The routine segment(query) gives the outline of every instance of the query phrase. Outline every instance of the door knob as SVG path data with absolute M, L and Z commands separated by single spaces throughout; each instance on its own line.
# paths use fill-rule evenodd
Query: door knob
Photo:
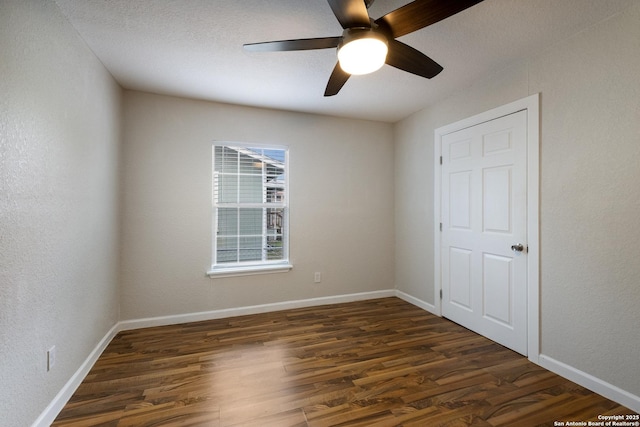
M 525 249 L 524 248 L 523 244 L 519 243 L 515 245 L 513 245 L 511 246 L 511 250 L 515 252 L 521 252 Z

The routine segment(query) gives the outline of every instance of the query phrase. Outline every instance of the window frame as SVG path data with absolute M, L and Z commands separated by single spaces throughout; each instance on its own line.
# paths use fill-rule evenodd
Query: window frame
M 289 193 L 290 174 L 289 147 L 284 145 L 223 141 L 213 141 L 212 146 L 211 181 L 212 230 L 211 239 L 212 243 L 211 266 L 207 274 L 211 278 L 217 278 L 261 274 L 287 272 L 293 268 L 289 256 L 289 222 L 290 210 Z M 243 202 L 239 201 L 232 203 L 216 203 L 215 191 L 216 171 L 215 157 L 216 147 L 224 147 L 244 149 L 279 150 L 284 151 L 284 201 L 276 203 L 244 203 L 246 208 L 282 208 L 283 212 L 282 225 L 283 230 L 282 243 L 283 257 L 278 260 L 240 261 L 225 263 L 217 263 L 218 225 L 218 209 L 223 208 L 235 207 L 242 208 Z M 267 235 L 263 230 L 262 235 L 265 239 Z

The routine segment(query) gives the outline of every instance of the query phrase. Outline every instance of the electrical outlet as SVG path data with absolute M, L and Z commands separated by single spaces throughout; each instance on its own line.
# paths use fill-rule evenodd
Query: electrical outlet
M 47 351 L 47 371 L 51 370 L 55 364 L 56 360 L 56 348 L 57 347 L 53 346 Z
M 314 283 L 320 283 L 321 281 L 321 272 L 315 272 L 314 275 Z

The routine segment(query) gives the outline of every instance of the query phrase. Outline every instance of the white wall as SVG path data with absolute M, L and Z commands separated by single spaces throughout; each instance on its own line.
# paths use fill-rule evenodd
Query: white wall
M 0 3 L 0 220 L 0 425 L 21 427 L 30 425 L 50 402 L 118 318 L 117 251 L 118 177 L 120 89 L 62 16 L 53 2 L 11 0 Z M 57 363 L 50 372 L 46 372 L 46 350 L 54 345 L 57 349 Z
M 392 289 L 394 285 L 393 149 L 391 124 L 249 108 L 126 91 L 124 97 L 123 157 L 122 260 L 122 320 L 190 313 L 346 294 Z M 212 279 L 204 276 L 211 264 L 211 144 L 215 140 L 281 144 L 290 146 L 290 255 L 294 268 L 287 273 Z M 322 284 L 313 284 L 314 271 L 322 272 Z
M 541 352 L 555 360 L 640 397 L 640 309 L 640 266 L 637 248 L 640 237 L 640 48 L 640 3 L 635 3 L 629 10 L 582 32 L 536 56 L 519 62 L 460 91 L 436 106 L 417 113 L 396 125 L 396 205 L 396 288 L 433 304 L 433 141 L 436 128 L 535 93 L 541 92 L 541 213 Z

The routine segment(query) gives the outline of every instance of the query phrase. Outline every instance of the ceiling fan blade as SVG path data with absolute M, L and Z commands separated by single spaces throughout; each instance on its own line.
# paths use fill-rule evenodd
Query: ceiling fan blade
M 338 62 L 337 63 L 329 79 L 324 95 L 326 97 L 336 95 L 341 89 L 349 78 L 350 74 L 343 71 Z
M 482 1 L 483 0 L 416 0 L 387 14 L 382 17 L 375 20 L 376 24 L 389 29 L 394 39 L 425 27 L 447 18 L 464 10 Z
M 396 40 L 389 40 L 389 48 L 386 60 L 387 64 L 399 69 L 430 79 L 440 73 L 443 69 L 443 67 L 419 51 L 403 43 Z
M 355 27 L 363 27 L 370 28 L 370 21 L 365 0 L 327 0 L 334 14 L 341 25 L 344 29 Z
M 246 51 L 257 52 L 291 51 L 333 48 L 337 47 L 343 37 L 339 36 L 337 37 L 314 38 L 308 39 L 301 39 L 289 40 L 273 41 L 257 43 L 244 44 L 243 46 Z

